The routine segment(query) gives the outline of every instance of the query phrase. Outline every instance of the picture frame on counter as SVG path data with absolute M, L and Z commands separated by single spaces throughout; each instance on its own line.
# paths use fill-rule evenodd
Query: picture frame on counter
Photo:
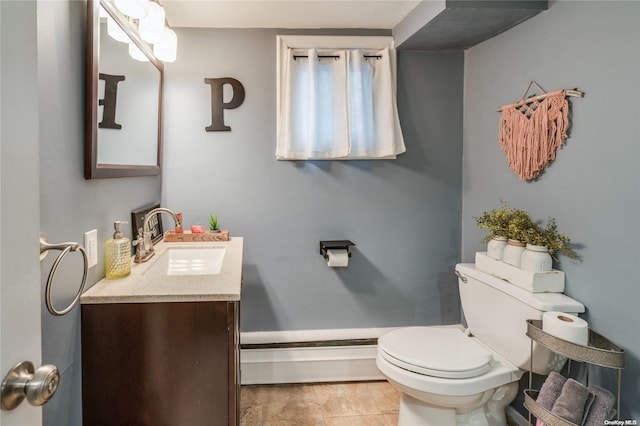
M 138 232 L 143 226 L 145 216 L 152 210 L 160 207 L 160 203 L 132 210 L 131 215 L 132 242 L 136 240 L 138 236 Z M 154 245 L 163 238 L 163 227 L 160 213 L 156 213 L 149 221 L 149 226 L 151 233 L 151 238 Z

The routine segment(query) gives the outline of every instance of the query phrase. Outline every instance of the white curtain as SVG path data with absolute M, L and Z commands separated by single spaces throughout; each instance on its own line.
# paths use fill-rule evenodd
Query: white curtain
M 380 158 L 394 156 L 406 151 L 399 123 L 396 104 L 394 64 L 391 49 L 387 48 L 374 52 L 358 50 L 325 50 L 309 49 L 305 50 L 288 48 L 281 59 L 280 104 L 276 156 L 281 159 Z

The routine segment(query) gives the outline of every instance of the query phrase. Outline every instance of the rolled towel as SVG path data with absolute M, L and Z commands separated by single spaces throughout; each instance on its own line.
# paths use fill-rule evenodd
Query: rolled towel
M 557 372 L 551 372 L 546 379 L 542 386 L 536 399 L 537 405 L 549 411 L 552 409 L 555 402 L 560 395 L 563 387 L 567 379 Z
M 608 419 L 616 399 L 613 394 L 607 390 L 597 386 L 589 386 L 588 389 L 594 397 L 593 402 L 587 413 L 584 424 L 584 426 L 600 426 L 604 424 L 604 421 Z
M 564 419 L 576 424 L 581 424 L 585 414 L 593 401 L 593 396 L 585 386 L 573 379 L 568 378 L 563 386 L 560 394 L 553 405 L 551 412 Z

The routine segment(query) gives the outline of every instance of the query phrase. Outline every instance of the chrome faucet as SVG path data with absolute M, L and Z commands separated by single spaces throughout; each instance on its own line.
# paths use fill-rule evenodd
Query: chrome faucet
M 151 237 L 151 232 L 149 228 L 149 222 L 152 217 L 159 213 L 166 213 L 172 216 L 175 222 L 175 228 L 181 227 L 180 220 L 174 212 L 166 208 L 155 208 L 147 213 L 143 221 L 143 226 L 139 232 L 138 239 L 133 243 L 139 247 L 137 247 L 136 254 L 134 261 L 137 263 L 143 263 L 150 259 L 155 253 Z

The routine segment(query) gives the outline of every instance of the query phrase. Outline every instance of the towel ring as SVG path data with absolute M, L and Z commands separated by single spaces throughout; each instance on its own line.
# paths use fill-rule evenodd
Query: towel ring
M 56 244 L 49 244 L 46 240 L 46 236 L 40 233 L 40 248 L 41 260 L 44 258 L 43 253 L 52 249 L 61 250 L 61 252 L 55 260 L 49 273 L 45 289 L 45 299 L 47 308 L 50 313 L 55 316 L 63 316 L 72 310 L 77 304 L 84 289 L 88 273 L 88 259 L 86 251 L 80 244 L 73 242 L 68 242 Z M 65 308 L 61 310 L 57 310 L 52 303 L 51 289 L 54 277 L 58 267 L 65 255 L 71 251 L 80 251 L 83 257 L 84 264 L 82 281 L 76 294 L 72 302 Z

